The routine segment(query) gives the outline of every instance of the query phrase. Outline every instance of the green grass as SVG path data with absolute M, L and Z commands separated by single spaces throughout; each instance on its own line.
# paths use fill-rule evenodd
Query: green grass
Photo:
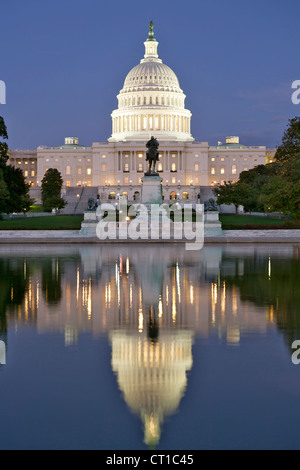
M 42 217 L 30 218 L 11 220 L 0 220 L 0 230 L 78 230 L 81 228 L 82 216 L 67 216 L 60 215 L 56 216 L 49 216 Z
M 268 229 L 300 228 L 300 226 L 292 223 L 291 221 L 287 220 L 276 219 L 256 216 L 246 215 L 242 215 L 225 214 L 218 216 L 222 224 L 222 228 L 226 230 L 235 229 Z
M 32 214 L 32 212 L 36 213 L 39 212 L 43 212 L 43 207 L 40 205 L 34 205 L 30 207 L 30 211 Z

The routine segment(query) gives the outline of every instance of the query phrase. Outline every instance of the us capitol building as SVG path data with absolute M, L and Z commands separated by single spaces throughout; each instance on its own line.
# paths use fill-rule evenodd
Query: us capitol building
M 153 24 L 151 20 L 148 37 L 144 43 L 145 53 L 139 64 L 132 68 L 125 78 L 124 84 L 117 97 L 119 107 L 112 112 L 112 133 L 107 142 L 96 142 L 89 146 L 81 146 L 77 137 L 67 137 L 62 145 L 58 147 L 41 146 L 33 150 L 11 150 L 9 163 L 22 169 L 27 180 L 36 194 L 47 169 L 55 168 L 60 171 L 64 181 L 64 194 L 69 197 L 69 202 L 77 195 L 86 191 L 89 196 L 100 194 L 101 200 L 114 199 L 121 195 L 126 196 L 129 201 L 139 200 L 141 179 L 147 169 L 147 162 L 145 161 L 146 143 L 152 135 L 159 140 L 159 160 L 156 169 L 163 178 L 163 191 L 164 199 L 184 199 L 195 200 L 203 189 L 211 187 L 218 183 L 238 180 L 240 172 L 268 162 L 274 152 L 263 146 L 250 146 L 242 145 L 237 136 L 229 136 L 224 143 L 218 142 L 217 146 L 211 146 L 206 142 L 195 142 L 191 132 L 191 111 L 185 108 L 185 95 L 173 70 L 162 62 L 158 55 L 158 41 L 154 38 Z

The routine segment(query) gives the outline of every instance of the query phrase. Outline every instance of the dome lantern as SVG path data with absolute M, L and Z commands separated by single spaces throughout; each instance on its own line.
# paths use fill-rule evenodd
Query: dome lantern
M 145 51 L 144 60 L 148 60 L 152 58 L 158 59 L 157 48 L 159 43 L 158 43 L 154 37 L 153 24 L 152 20 L 151 19 L 149 26 L 149 32 L 147 40 L 144 43 L 145 47 Z

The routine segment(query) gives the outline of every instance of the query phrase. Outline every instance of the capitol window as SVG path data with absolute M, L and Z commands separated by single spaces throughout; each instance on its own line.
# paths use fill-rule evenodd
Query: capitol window
M 33 169 L 31 172 L 31 177 L 34 177 L 35 176 L 35 172 Z
M 197 171 L 199 171 L 199 165 L 197 162 L 194 166 L 194 170 Z
M 77 169 L 77 174 L 80 175 L 82 174 L 82 169 L 80 168 Z
M 102 154 L 102 159 L 105 159 L 106 157 L 106 155 L 104 154 Z
M 236 174 L 237 173 L 237 169 L 236 165 L 232 165 L 232 174 Z
M 211 167 L 211 174 L 215 174 L 215 167 Z
M 143 156 L 142 152 L 141 154 L 140 152 L 138 155 L 138 158 L 142 158 Z
M 176 178 L 172 178 L 172 184 L 176 184 Z
M 215 161 L 215 157 L 213 157 L 212 156 L 211 161 Z
M 171 168 L 171 172 L 176 172 L 177 171 L 176 168 L 176 164 L 174 163 L 172 163 Z
M 246 157 L 244 157 L 244 161 L 247 161 L 249 159 Z
M 225 172 L 225 168 L 223 167 L 221 167 L 220 172 L 222 174 L 226 173 Z
M 102 163 L 101 168 L 102 168 L 102 172 L 105 172 L 106 170 L 106 163 Z
M 69 166 L 70 165 L 66 166 L 66 175 L 70 175 L 71 171 L 71 167 Z
M 222 156 L 221 161 L 224 161 L 224 157 L 223 158 Z
M 87 175 L 91 175 L 92 171 L 91 168 L 87 168 Z
M 197 154 L 195 154 L 195 158 L 198 158 L 200 156 Z
M 28 177 L 28 172 L 26 169 L 24 172 L 24 176 L 27 177 Z

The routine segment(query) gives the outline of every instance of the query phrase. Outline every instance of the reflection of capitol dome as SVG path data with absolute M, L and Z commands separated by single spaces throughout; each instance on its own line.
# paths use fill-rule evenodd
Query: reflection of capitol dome
M 151 447 L 155 446 L 158 442 L 160 437 L 161 427 L 165 417 L 175 413 L 186 388 L 187 382 L 186 372 L 192 368 L 192 333 L 188 331 L 178 331 L 170 333 L 164 332 L 160 333 L 159 341 L 151 342 L 146 336 L 139 334 L 131 334 L 121 331 L 113 331 L 111 335 L 112 353 L 112 369 L 117 375 L 119 387 L 124 396 L 124 400 L 133 412 L 141 416 L 144 424 L 144 442 Z
M 149 35 L 145 43 L 145 55 L 138 65 L 131 70 L 126 77 L 123 88 L 118 95 L 118 109 L 113 111 L 112 116 L 113 132 L 109 141 L 142 140 L 149 138 L 149 132 L 155 131 L 155 136 L 160 140 L 169 140 L 190 141 L 194 140 L 190 133 L 190 126 L 191 112 L 184 107 L 185 95 L 181 89 L 176 74 L 158 58 L 157 50 L 158 44 L 154 37 L 153 25 L 151 21 Z

